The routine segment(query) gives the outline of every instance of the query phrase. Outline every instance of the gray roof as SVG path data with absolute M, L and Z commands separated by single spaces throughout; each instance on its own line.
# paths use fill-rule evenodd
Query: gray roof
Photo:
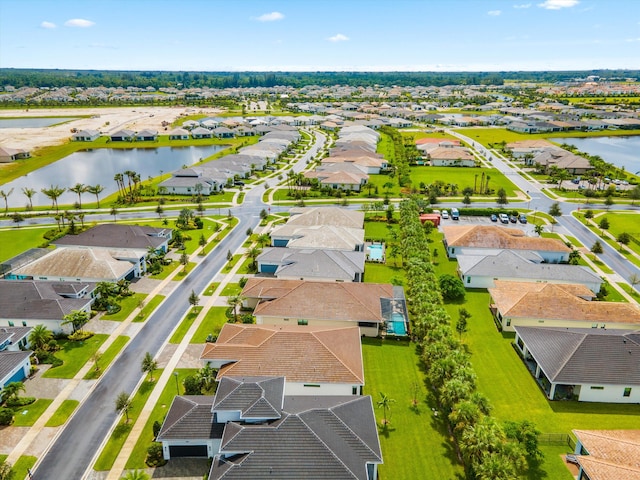
M 284 418 L 266 425 L 244 425 L 229 423 L 225 429 L 220 449 L 223 455 L 225 451 L 236 453 L 228 458 L 219 455 L 214 458 L 209 479 L 293 478 L 318 479 L 368 479 L 367 464 L 382 463 L 382 458 L 371 397 L 367 396 L 317 397 L 301 397 L 285 397 Z
M 224 427 L 224 424 L 214 422 L 214 416 L 211 410 L 214 396 L 204 395 L 194 395 L 192 396 L 176 396 L 167 414 L 157 438 L 158 441 L 169 440 L 180 440 L 187 439 L 204 440 L 214 438 L 221 438 Z
M 31 327 L 15 326 L 17 327 L 0 327 L 0 346 L 7 342 L 10 344 L 15 344 L 24 338 L 28 336 L 29 332 L 31 331 Z
M 115 224 L 100 224 L 77 235 L 67 235 L 53 242 L 55 245 L 74 246 L 101 247 L 143 249 L 150 247 L 157 248 L 168 240 L 164 235 L 169 234 L 171 229 L 142 226 Z
M 338 280 L 354 281 L 356 273 L 364 273 L 365 252 L 333 250 L 306 249 L 266 248 L 256 260 L 261 263 L 279 264 L 275 276 L 285 276 L 315 278 L 332 278 Z
M 460 255 L 457 258 L 461 274 L 475 276 L 489 276 L 497 278 L 516 278 L 533 279 L 574 283 L 587 283 L 602 282 L 601 278 L 586 267 L 580 266 L 539 263 L 531 262 L 518 253 L 508 250 L 504 250 L 494 256 Z
M 529 351 L 551 382 L 566 384 L 580 384 L 584 383 L 618 385 L 640 385 L 640 331 L 622 330 L 553 328 L 545 327 L 532 327 L 514 326 L 515 330 L 525 343 Z
M 0 318 L 15 319 L 26 319 L 61 320 L 63 316 L 74 310 L 83 310 L 92 299 L 84 298 L 77 299 L 64 297 L 56 292 L 57 282 L 21 281 L 0 281 Z M 87 282 L 69 282 L 68 285 L 74 285 L 80 289 L 86 286 L 89 290 L 93 289 L 95 284 Z
M 285 381 L 284 377 L 224 377 L 220 380 L 211 411 L 229 410 L 240 411 L 242 419 L 255 418 L 279 419 L 281 415 Z
M 132 130 L 127 129 L 123 129 L 116 132 L 115 132 L 110 135 L 112 137 L 133 137 L 136 133 Z
M 29 358 L 32 352 L 30 351 L 8 351 L 4 352 L 0 352 L 0 380 L 1 380 L 11 374 L 12 371 L 18 366 L 24 363 L 25 359 Z

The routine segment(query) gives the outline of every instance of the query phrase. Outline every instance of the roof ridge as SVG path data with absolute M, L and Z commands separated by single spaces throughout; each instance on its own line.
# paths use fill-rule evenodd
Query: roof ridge
M 588 336 L 588 333 L 576 332 L 568 331 L 569 334 L 574 335 L 581 335 L 582 337 L 580 341 L 576 345 L 567 357 L 565 361 L 560 365 L 554 378 L 557 378 L 567 364 L 573 357 L 576 352 L 582 345 Z
M 165 430 L 165 433 L 169 432 L 173 429 L 178 426 L 182 419 L 183 419 L 196 408 L 197 408 L 197 403 L 189 399 L 184 396 L 177 396 L 176 400 L 180 399 L 182 401 L 189 403 L 191 403 L 191 407 L 182 415 L 178 418 L 175 421 L 172 425 Z M 171 409 L 170 407 L 169 412 Z
M 381 456 L 374 452 L 364 440 L 348 425 L 334 412 L 334 410 L 348 404 L 356 402 L 366 397 L 358 396 L 358 397 L 348 401 L 340 405 L 334 406 L 329 408 L 328 410 L 348 431 L 352 433 L 355 438 L 357 438 L 360 443 L 365 446 L 368 451 L 375 457 L 380 459 L 382 461 Z
M 364 382 L 364 378 L 361 378 L 357 373 L 353 371 L 351 367 L 345 363 L 342 359 L 317 336 L 316 333 L 321 332 L 333 331 L 340 330 L 344 328 L 336 327 L 338 328 L 333 328 L 325 330 L 309 332 L 313 335 L 320 344 L 352 374 L 355 378 Z M 350 328 L 360 328 L 358 327 L 347 327 Z M 362 360 L 362 352 L 361 354 L 361 362 Z

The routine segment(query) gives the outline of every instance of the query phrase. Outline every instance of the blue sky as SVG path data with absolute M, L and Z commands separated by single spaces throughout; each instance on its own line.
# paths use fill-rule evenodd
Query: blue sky
M 392 70 L 427 71 L 568 70 L 606 68 L 640 69 L 640 0 L 292 0 L 288 1 L 246 0 L 0 0 L 0 67 L 30 68 L 223 71 L 234 70 L 281 71 L 387 71 Z

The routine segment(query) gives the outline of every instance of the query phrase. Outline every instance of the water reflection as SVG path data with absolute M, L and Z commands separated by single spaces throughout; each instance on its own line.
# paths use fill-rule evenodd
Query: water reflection
M 585 152 L 591 155 L 598 155 L 605 161 L 613 164 L 619 167 L 624 167 L 628 172 L 635 173 L 640 172 L 640 157 L 638 153 L 640 150 L 640 136 L 617 136 L 613 137 L 564 138 L 553 138 L 550 140 L 560 143 L 565 143 L 576 146 L 580 151 Z
M 9 199 L 10 206 L 28 205 L 28 198 L 21 193 L 24 187 L 34 189 L 38 192 L 33 196 L 33 206 L 51 205 L 51 201 L 39 190 L 55 185 L 66 188 L 73 186 L 77 183 L 88 185 L 100 184 L 105 187 L 100 197 L 102 198 L 117 191 L 117 186 L 113 178 L 115 174 L 130 170 L 140 174 L 142 180 L 160 175 L 161 172 L 167 173 L 195 163 L 201 159 L 212 155 L 226 147 L 215 145 L 207 146 L 173 147 L 121 149 L 97 149 L 74 153 L 52 164 L 3 185 L 5 191 L 13 188 L 14 192 Z M 77 201 L 77 194 L 67 191 L 58 200 L 59 205 L 72 204 Z M 96 198 L 86 192 L 82 197 L 84 202 L 93 202 Z
M 80 117 L 69 117 L 47 118 L 25 118 L 8 119 L 0 118 L 0 128 L 40 128 L 58 124 L 78 119 Z

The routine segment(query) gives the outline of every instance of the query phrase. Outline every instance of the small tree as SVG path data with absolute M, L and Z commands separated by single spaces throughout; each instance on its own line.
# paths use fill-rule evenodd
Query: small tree
M 189 296 L 189 303 L 194 307 L 198 306 L 200 299 L 198 295 L 196 294 L 194 290 L 192 290 L 190 295 Z
M 620 250 L 622 253 L 623 249 L 623 245 L 624 246 L 628 245 L 631 240 L 631 236 L 627 232 L 623 232 L 618 235 L 617 240 L 617 241 L 620 245 Z
M 202 247 L 204 251 L 204 247 L 205 247 L 207 242 L 205 237 L 204 234 L 201 234 L 198 242 L 200 247 Z
M 118 221 L 117 220 L 118 211 L 116 207 L 112 207 L 110 211 L 110 216 L 111 214 L 114 218 L 114 223 Z
M 83 311 L 79 310 L 75 310 L 62 317 L 64 321 L 60 324 L 62 325 L 72 324 L 73 332 L 82 331 L 82 329 L 88 322 L 90 317 L 88 312 Z
M 604 203 L 608 211 L 610 208 L 610 207 L 614 205 L 614 201 L 612 196 L 611 195 L 607 195 L 605 199 Z
M 28 338 L 30 343 L 35 350 L 46 350 L 49 341 L 53 339 L 53 334 L 46 326 L 42 324 L 38 324 L 33 327 L 30 332 Z
M 20 223 L 24 221 L 24 217 L 21 213 L 17 212 L 14 212 L 11 216 L 12 221 L 17 224 L 18 228 L 20 225 Z
M 471 314 L 464 308 L 459 308 L 459 314 L 458 319 L 456 323 L 456 330 L 459 334 L 461 340 L 463 333 L 468 332 L 468 321 L 471 317 Z
M 242 303 L 244 301 L 244 297 L 243 297 L 239 294 L 237 295 L 233 295 L 229 297 L 228 296 L 227 302 L 228 304 L 232 309 L 233 314 L 234 318 L 234 322 L 237 323 L 238 319 L 238 308 Z
M 229 261 L 229 262 L 233 259 L 233 255 L 229 249 L 226 256 L 227 261 Z
M 141 371 L 146 374 L 149 374 L 151 383 L 154 381 L 153 376 L 154 371 L 158 369 L 158 363 L 153 357 L 150 352 L 146 352 L 141 363 Z
M 14 478 L 14 474 L 12 470 L 12 466 L 11 463 L 7 462 L 4 459 L 0 464 L 0 480 L 11 480 Z
M 266 209 L 262 209 L 260 213 L 260 217 L 262 220 L 266 220 L 268 216 L 268 213 Z
M 466 194 L 465 194 L 463 199 L 462 201 L 464 205 L 468 206 L 472 203 L 470 195 Z
M 559 202 L 554 202 L 551 206 L 548 213 L 552 216 L 554 217 L 558 217 L 562 215 L 562 212 L 560 207 Z
M 390 409 L 392 404 L 395 403 L 395 400 L 390 398 L 385 393 L 380 392 L 380 400 L 377 401 L 377 406 L 383 409 L 383 417 L 382 426 L 386 426 L 390 423 L 387 417 L 387 413 Z
M 498 205 L 503 206 L 507 204 L 508 204 L 508 200 L 507 196 L 506 191 L 504 188 L 500 188 L 497 193 L 497 197 L 496 201 Z
M 439 284 L 443 299 L 448 300 L 459 301 L 464 300 L 465 296 L 465 290 L 464 285 L 460 279 L 456 277 L 449 274 L 445 274 L 439 277 Z
M 127 424 L 129 420 L 128 414 L 131 409 L 131 402 L 127 393 L 123 391 L 116 397 L 115 404 L 115 411 L 121 414 L 125 414 Z
M 585 219 L 592 219 L 594 217 L 594 213 L 593 210 L 589 209 L 587 210 L 586 210 L 584 215 L 585 217 Z
M 185 252 L 183 252 L 180 257 L 180 264 L 184 266 L 184 270 L 186 271 L 186 268 L 189 262 L 189 255 Z
M 595 254 L 599 254 L 603 253 L 603 247 L 600 241 L 598 240 L 596 240 L 594 244 L 592 246 L 590 251 Z
M 610 224 L 607 218 L 605 217 L 601 219 L 598 225 L 601 230 L 601 235 L 604 236 L 604 231 L 609 229 L 610 225 Z

